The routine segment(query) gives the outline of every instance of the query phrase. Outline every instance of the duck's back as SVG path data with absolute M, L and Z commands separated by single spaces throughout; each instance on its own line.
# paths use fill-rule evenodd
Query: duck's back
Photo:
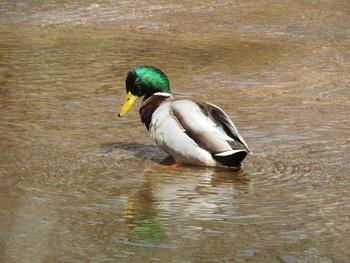
M 160 148 L 173 157 L 179 162 L 215 166 L 222 164 L 229 166 L 238 166 L 247 154 L 245 144 L 236 139 L 225 124 L 218 119 L 207 109 L 221 110 L 214 105 L 202 103 L 198 103 L 188 100 L 179 100 L 177 101 L 168 101 L 164 102 L 154 111 L 149 128 L 151 135 L 155 140 Z M 226 114 L 222 112 L 224 116 L 228 118 Z M 234 126 L 234 131 L 237 131 Z M 229 120 L 232 125 L 234 124 Z

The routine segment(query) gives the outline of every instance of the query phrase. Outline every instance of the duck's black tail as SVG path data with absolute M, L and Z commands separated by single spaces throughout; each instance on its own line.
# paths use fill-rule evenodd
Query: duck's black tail
M 239 167 L 241 163 L 244 159 L 247 156 L 248 152 L 244 150 L 233 150 L 235 151 L 231 151 L 220 153 L 212 154 L 212 157 L 218 162 L 225 166 L 235 167 Z

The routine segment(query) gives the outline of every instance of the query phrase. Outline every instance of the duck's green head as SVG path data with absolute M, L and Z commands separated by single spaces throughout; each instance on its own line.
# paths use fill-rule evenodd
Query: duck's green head
M 160 70 L 154 67 L 150 66 L 137 66 L 129 72 L 128 72 L 126 80 L 126 98 L 118 116 L 121 117 L 125 115 L 139 97 L 145 96 L 145 100 L 146 99 L 151 96 L 155 93 L 159 92 L 170 93 L 169 81 L 166 75 Z

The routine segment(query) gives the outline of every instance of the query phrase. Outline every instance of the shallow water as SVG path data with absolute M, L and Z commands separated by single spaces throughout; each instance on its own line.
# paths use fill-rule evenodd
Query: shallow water
M 346 1 L 204 1 L 189 3 L 165 0 L 161 1 L 42 1 L 1 1 L 0 6 L 0 148 L 0 262 L 204 262 L 345 262 L 349 261 L 350 225 L 349 163 L 350 57 L 350 3 Z M 124 98 L 124 82 L 127 71 L 139 64 L 149 64 L 159 67 L 168 74 L 175 97 L 209 101 L 222 107 L 233 120 L 253 152 L 244 162 L 241 171 L 190 166 L 171 168 L 164 164 L 165 154 L 159 151 L 139 121 L 137 106 L 121 119 L 116 116 Z

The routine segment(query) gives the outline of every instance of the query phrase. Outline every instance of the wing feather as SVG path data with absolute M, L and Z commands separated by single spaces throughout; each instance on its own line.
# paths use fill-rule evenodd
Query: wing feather
M 221 153 L 231 151 L 233 148 L 242 150 L 242 147 L 231 147 L 239 142 L 248 150 L 248 148 L 245 142 L 238 132 L 233 123 L 223 111 L 215 105 L 207 103 L 197 103 L 187 100 L 181 100 L 175 101 L 171 104 L 171 109 L 173 114 L 189 136 L 201 147 L 211 153 Z
M 204 111 L 221 124 L 226 134 L 236 141 L 243 145 L 245 149 L 249 152 L 249 148 L 247 144 L 243 138 L 239 133 L 233 122 L 223 110 L 217 106 L 213 104 L 207 102 L 205 103 L 199 103 L 200 106 L 203 110 Z

